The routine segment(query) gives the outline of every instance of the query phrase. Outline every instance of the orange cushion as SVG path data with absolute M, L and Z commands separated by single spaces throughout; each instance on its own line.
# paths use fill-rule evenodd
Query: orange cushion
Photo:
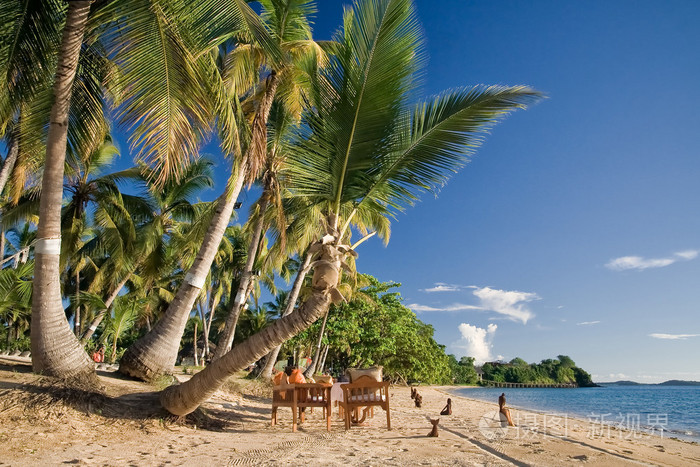
M 306 380 L 301 370 L 299 369 L 294 369 L 289 377 L 288 381 L 290 384 L 301 383 L 306 383 Z
M 277 386 L 281 384 L 286 381 L 286 374 L 283 372 L 278 372 L 273 378 L 273 384 Z

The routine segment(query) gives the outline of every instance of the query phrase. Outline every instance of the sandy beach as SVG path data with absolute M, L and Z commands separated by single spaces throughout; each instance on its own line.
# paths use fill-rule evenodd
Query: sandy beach
M 271 426 L 269 387 L 263 384 L 245 382 L 242 394 L 236 383 L 220 390 L 197 412 L 184 421 L 174 420 L 158 409 L 153 386 L 118 378 L 113 373 L 99 372 L 109 398 L 106 403 L 90 397 L 60 399 L 61 394 L 47 379 L 31 374 L 25 366 L 0 366 L 0 465 L 22 466 L 61 465 L 265 465 L 553 465 L 590 463 L 594 465 L 700 465 L 700 446 L 695 443 L 596 426 L 587 421 L 568 418 L 561 419 L 534 412 L 512 410 L 519 427 L 500 429 L 485 422 L 498 406 L 452 395 L 449 387 L 418 387 L 423 399 L 423 408 L 415 408 L 408 386 L 393 386 L 390 393 L 392 430 L 387 432 L 384 414 L 378 413 L 365 425 L 346 431 L 334 408 L 332 430 L 327 432 L 320 411 L 309 414 L 297 433 L 291 432 L 291 413 L 289 409 L 280 409 L 278 426 Z M 426 437 L 432 427 L 428 419 L 440 417 L 438 438 Z M 448 397 L 453 400 L 453 416 L 438 416 Z

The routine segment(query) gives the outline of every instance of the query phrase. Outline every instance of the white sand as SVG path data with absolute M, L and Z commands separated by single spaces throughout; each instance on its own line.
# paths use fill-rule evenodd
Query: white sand
M 555 465 L 589 463 L 595 465 L 700 465 L 700 445 L 693 443 L 612 429 L 601 430 L 582 420 L 570 419 L 557 421 L 542 414 L 516 410 L 512 413 L 521 426 L 504 430 L 478 428 L 483 415 L 497 410 L 497 405 L 450 395 L 447 387 L 419 387 L 424 407 L 416 409 L 407 387 L 393 387 L 391 391 L 392 430 L 387 432 L 385 414 L 379 408 L 367 425 L 346 430 L 334 409 L 332 431 L 327 432 L 320 412 L 317 408 L 295 434 L 291 432 L 291 409 L 280 408 L 278 426 L 270 427 L 270 399 L 265 397 L 236 396 L 220 391 L 202 407 L 213 417 L 228 422 L 222 431 L 211 431 L 148 419 L 139 420 L 132 417 L 122 420 L 68 411 L 40 416 L 17 407 L 3 407 L 2 397 L 17 389 L 19 382 L 26 383 L 37 376 L 0 371 L 0 465 L 27 466 L 76 464 L 81 465 L 138 465 L 363 465 Z M 148 387 L 139 383 L 103 378 L 106 386 L 122 386 L 122 393 L 145 391 Z M 428 418 L 439 418 L 439 438 L 426 437 L 431 427 Z M 448 396 L 453 400 L 453 416 L 438 416 Z

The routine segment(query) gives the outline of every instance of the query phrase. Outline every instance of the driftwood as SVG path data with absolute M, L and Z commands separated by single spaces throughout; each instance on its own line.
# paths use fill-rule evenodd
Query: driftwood
M 416 392 L 414 399 L 415 403 L 415 405 L 417 408 L 421 408 L 422 404 L 422 397 L 420 394 Z
M 433 426 L 431 432 L 426 436 L 431 437 L 438 437 L 438 424 L 440 420 L 441 419 L 429 419 Z

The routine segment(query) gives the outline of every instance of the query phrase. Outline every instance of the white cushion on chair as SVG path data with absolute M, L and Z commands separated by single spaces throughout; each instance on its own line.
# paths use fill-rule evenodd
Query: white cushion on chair
M 365 395 L 350 396 L 350 402 L 366 402 L 385 401 L 386 397 L 383 395 L 380 396 L 376 394 L 363 394 Z
M 350 382 L 355 382 L 359 377 L 364 376 L 368 376 L 378 382 L 382 381 L 383 366 L 376 366 L 364 369 L 357 369 L 351 368 L 346 370 L 346 374 L 350 380 Z

